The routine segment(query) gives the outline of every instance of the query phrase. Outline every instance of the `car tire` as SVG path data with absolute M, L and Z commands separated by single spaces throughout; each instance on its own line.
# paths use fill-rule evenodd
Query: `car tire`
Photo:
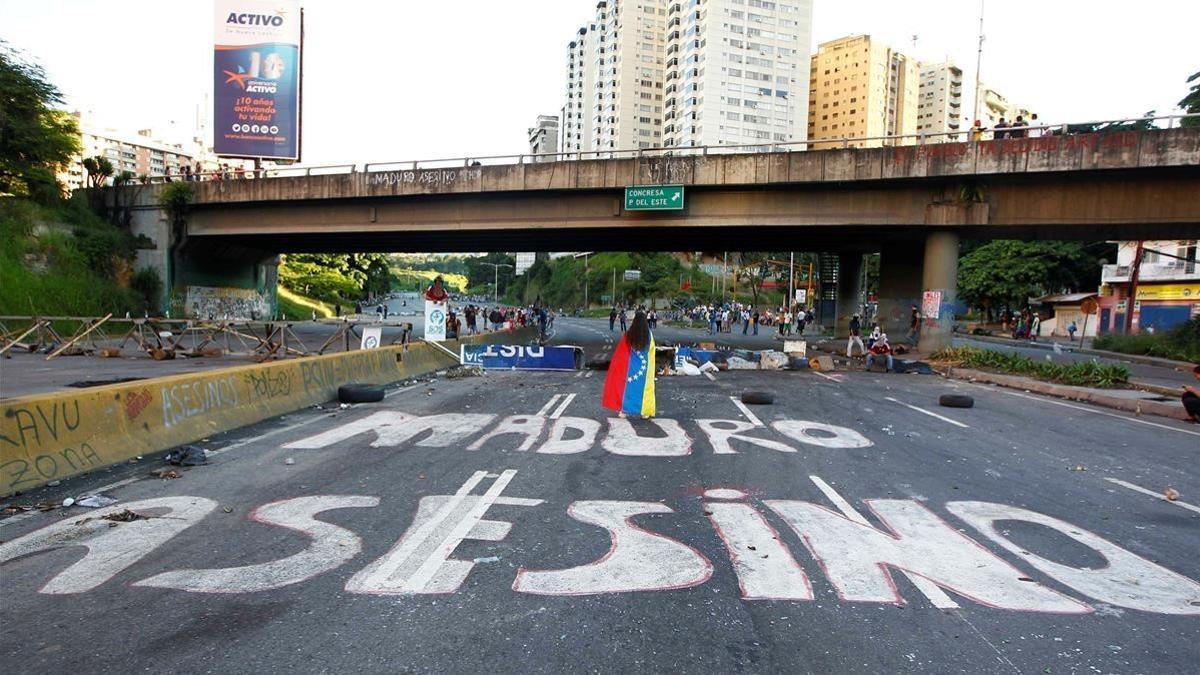
M 744 391 L 741 396 L 741 402 L 746 404 L 755 405 L 769 405 L 774 403 L 775 398 L 773 394 L 767 392 L 757 391 Z
M 384 390 L 381 386 L 365 384 L 347 384 L 338 388 L 338 400 L 342 403 L 352 404 L 378 402 L 384 400 Z
M 974 400 L 972 396 L 953 394 L 946 394 L 939 397 L 938 401 L 940 406 L 954 408 L 972 408 L 974 405 Z

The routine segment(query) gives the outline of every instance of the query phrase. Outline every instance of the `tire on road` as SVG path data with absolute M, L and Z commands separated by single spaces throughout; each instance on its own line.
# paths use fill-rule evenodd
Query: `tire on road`
M 384 400 L 384 390 L 381 386 L 365 384 L 349 384 L 338 387 L 338 402 L 351 404 L 377 402 Z
M 768 405 L 773 404 L 775 399 L 774 395 L 768 392 L 756 391 L 744 391 L 741 396 L 741 402 L 746 404 L 757 405 Z
M 972 396 L 953 394 L 946 394 L 940 396 L 938 401 L 940 406 L 955 408 L 972 408 L 974 405 L 974 400 Z

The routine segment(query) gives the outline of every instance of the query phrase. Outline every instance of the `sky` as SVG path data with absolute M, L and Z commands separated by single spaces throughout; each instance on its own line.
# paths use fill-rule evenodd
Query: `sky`
M 593 17 L 595 0 L 304 0 L 306 23 L 303 129 L 304 165 L 322 165 L 526 153 L 526 131 L 540 114 L 558 114 L 564 101 L 566 48 L 578 27 Z M 1166 114 L 1187 93 L 1186 77 L 1200 69 L 1200 53 L 1194 29 L 1200 24 L 1200 0 L 1050 0 L 1022 3 L 987 1 L 982 79 L 1012 101 L 1037 112 L 1045 123 L 1122 118 L 1153 110 Z M 0 0 L 0 37 L 42 65 L 67 98 L 69 108 L 91 111 L 104 124 L 128 131 L 151 127 L 160 138 L 180 142 L 192 136 L 198 109 L 211 99 L 213 12 L 211 0 Z M 980 6 L 976 0 L 814 0 L 814 43 L 863 32 L 921 60 L 953 60 L 965 71 L 965 92 L 973 92 Z

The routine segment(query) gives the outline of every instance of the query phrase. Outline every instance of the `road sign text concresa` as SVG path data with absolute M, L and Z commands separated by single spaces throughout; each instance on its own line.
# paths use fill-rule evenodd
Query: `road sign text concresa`
M 625 188 L 625 210 L 681 210 L 684 206 L 684 185 L 664 185 L 662 186 L 635 186 Z

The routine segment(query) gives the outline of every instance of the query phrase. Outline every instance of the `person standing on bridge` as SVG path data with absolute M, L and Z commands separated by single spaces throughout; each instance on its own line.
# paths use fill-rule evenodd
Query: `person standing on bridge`
M 646 315 L 642 310 L 635 313 L 632 324 L 619 341 L 609 366 L 602 397 L 602 407 L 616 411 L 621 417 L 632 416 L 651 418 L 656 415 L 655 384 L 655 344 Z

